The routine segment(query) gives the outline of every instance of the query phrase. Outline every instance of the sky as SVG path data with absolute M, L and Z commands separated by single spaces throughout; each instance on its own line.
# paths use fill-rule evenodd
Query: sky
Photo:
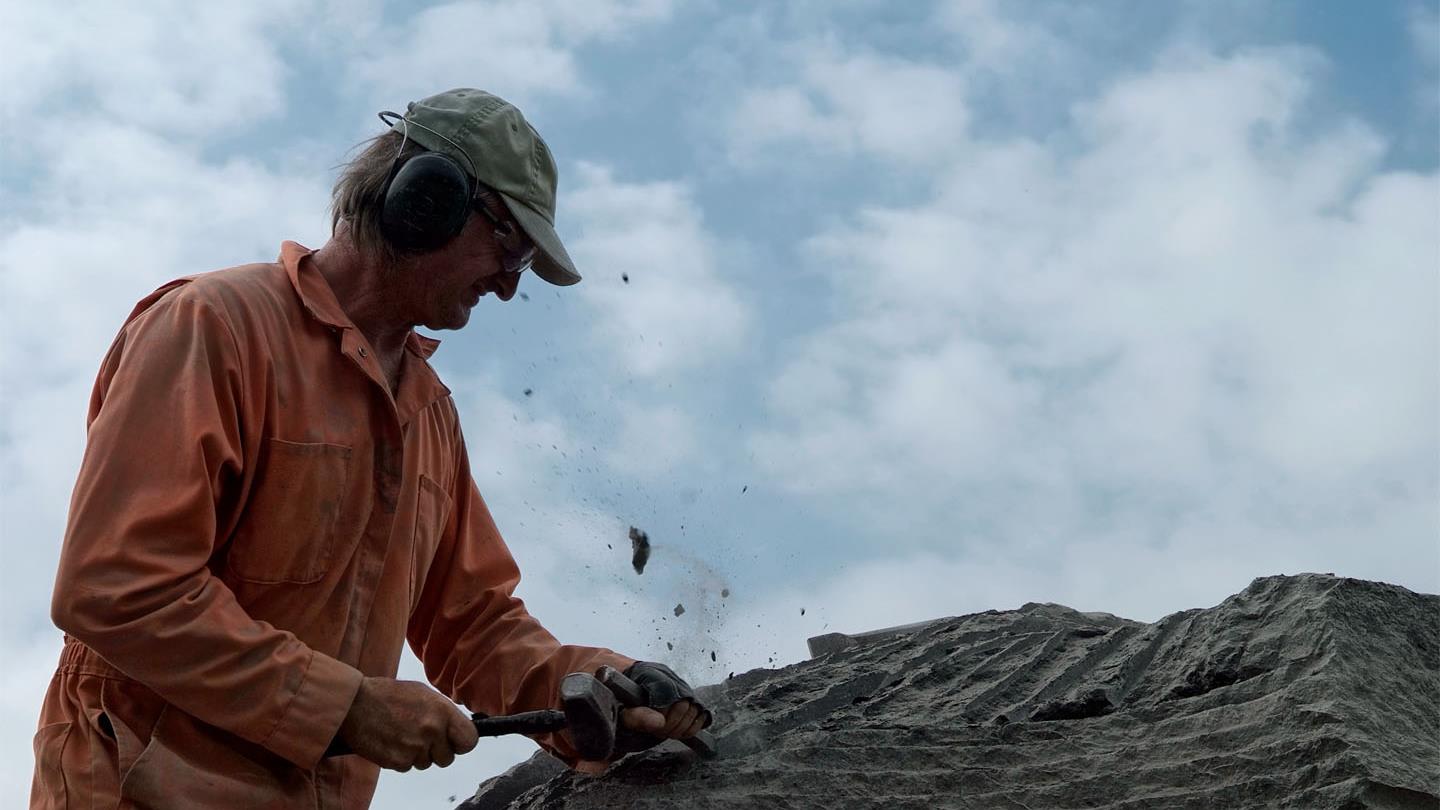
M 481 87 L 516 103 L 551 145 L 561 169 L 558 229 L 586 280 L 563 290 L 527 275 L 514 301 L 482 300 L 466 330 L 445 333 L 432 363 L 455 394 L 478 483 L 525 575 L 518 594 L 558 638 L 670 663 L 695 684 L 805 659 L 807 638 L 1045 601 L 1142 620 L 1217 603 L 1262 575 L 1322 571 L 1440 592 L 1440 2 L 1133 2 L 534 0 L 432 3 L 324 0 L 46 4 L 5 0 L 0 5 L 0 679 L 0 805 L 20 806 L 29 790 L 34 722 L 61 645 L 47 612 L 70 491 L 82 456 L 87 402 L 101 356 L 136 300 L 171 278 L 276 257 L 285 238 L 318 248 L 329 236 L 329 187 L 355 145 L 382 130 L 375 113 L 452 87 Z M 374 807 L 444 807 L 535 749 L 527 739 L 487 740 L 448 769 L 383 775 Z M 647 530 L 655 549 L 643 576 L 629 567 L 629 527 Z M 408 652 L 399 677 L 424 679 Z

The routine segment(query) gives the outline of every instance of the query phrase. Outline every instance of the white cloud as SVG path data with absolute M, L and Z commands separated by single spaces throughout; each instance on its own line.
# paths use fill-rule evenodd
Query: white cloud
M 556 32 L 571 45 L 595 39 L 622 39 L 632 35 L 639 26 L 656 23 L 669 19 L 677 3 L 672 0 L 574 0 L 542 0 L 537 4 L 545 9 Z
M 1318 63 L 1313 54 L 1286 49 L 1242 52 L 1226 59 L 1188 49 L 1163 55 L 1154 70 L 1120 79 L 1074 112 L 1077 150 L 1018 141 L 973 147 L 964 160 L 937 172 L 929 199 L 910 207 L 860 210 L 852 222 L 820 232 L 808 245 L 843 303 L 841 320 L 793 343 L 791 358 L 772 384 L 770 401 L 778 418 L 751 443 L 779 486 L 864 510 L 874 530 L 923 548 L 1020 543 L 1020 549 L 1090 542 L 1102 519 L 1140 527 L 1161 547 L 1181 536 L 1185 520 L 1164 517 L 1231 508 L 1215 517 L 1239 527 L 1295 526 L 1297 508 L 1363 527 L 1395 509 L 1415 521 L 1399 531 L 1418 537 L 1435 528 L 1413 507 L 1433 497 L 1437 347 L 1434 277 L 1436 177 L 1378 171 L 1385 142 L 1352 120 L 1309 131 L 1296 127 Z M 1436 574 L 1405 565 L 1403 555 L 1377 576 L 1422 585 Z M 1277 560 L 1326 559 L 1277 542 Z M 1335 535 L 1327 553 L 1354 564 Z M 955 525 L 978 528 L 962 542 L 949 534 Z
M 828 151 L 844 153 L 853 150 L 853 138 L 843 122 L 834 116 L 823 113 L 809 94 L 795 85 L 751 89 L 737 103 L 730 128 L 732 142 L 741 157 L 773 142 L 796 141 L 820 146 Z
M 1057 32 L 1076 24 L 1076 19 L 1066 19 L 1066 26 L 1039 24 L 1032 19 L 1022 20 L 1005 16 L 1005 10 L 994 0 L 947 0 L 936 5 L 935 20 L 942 28 L 953 34 L 965 50 L 966 69 L 992 71 L 1012 77 L 1031 70 L 1050 71 L 1071 69 L 1078 55 L 1070 39 Z M 1040 7 L 1037 3 L 1024 10 L 1028 13 L 1072 18 L 1088 15 L 1083 6 Z
M 133 302 L 168 279 L 248 261 L 270 260 L 279 253 L 279 233 L 299 238 L 322 237 L 327 188 L 318 172 L 305 176 L 281 175 L 241 159 L 209 165 L 192 150 L 138 128 L 94 120 L 67 137 L 61 127 L 41 131 L 48 136 L 41 163 L 47 173 L 30 200 L 32 211 L 0 235 L 7 292 L 2 303 L 5 375 L 35 362 L 36 350 L 43 346 L 49 378 L 92 372 L 129 308 L 116 300 Z M 53 341 L 55 333 L 66 335 L 65 341 Z
M 609 460 L 611 467 L 628 475 L 654 481 L 669 481 L 690 462 L 697 449 L 694 421 L 687 413 L 673 405 L 637 405 L 623 410 L 621 428 Z
M 566 243 L 586 280 L 578 291 L 596 313 L 596 345 L 605 346 L 624 373 L 648 378 L 674 370 L 698 368 L 737 349 L 748 332 L 752 318 L 749 307 L 717 267 L 715 239 L 705 231 L 700 211 L 686 186 L 673 182 L 629 183 L 615 179 L 607 167 L 581 163 L 577 188 L 565 195 L 560 208 L 578 221 L 579 238 Z
M 561 421 L 530 406 L 504 396 L 497 381 L 487 373 L 459 379 L 450 374 L 448 384 L 457 403 L 462 403 L 460 417 L 475 477 L 484 493 L 496 488 L 519 495 L 544 475 L 545 457 L 553 452 L 578 450 L 578 443 Z
M 377 46 L 378 57 L 357 52 L 350 80 L 378 101 L 393 106 L 454 87 L 483 87 L 525 108 L 545 95 L 571 96 L 585 90 L 587 83 L 576 64 L 575 48 L 589 42 L 621 38 L 640 26 L 664 20 L 671 13 L 671 0 L 581 2 L 569 0 L 475 2 L 471 0 L 459 0 L 416 12 L 395 30 L 380 31 L 372 42 Z
M 283 108 L 287 70 L 274 33 L 305 19 L 311 13 L 311 3 L 270 0 L 241 3 L 196 4 L 170 0 L 153 0 L 144 8 L 87 0 L 67 5 L 62 15 L 42 3 L 6 3 L 6 24 L 0 28 L 0 81 L 6 88 L 2 110 L 7 121 L 44 119 L 66 112 L 83 100 L 96 113 L 114 121 L 190 135 L 210 134 L 273 116 Z
M 1154 70 L 1121 78 L 1093 102 L 1076 105 L 1077 127 L 1086 138 L 1110 152 L 1125 154 L 1140 169 L 1162 164 L 1177 168 L 1192 167 L 1201 162 L 1245 160 L 1253 146 L 1264 146 L 1269 139 L 1286 134 L 1297 108 L 1304 103 L 1310 90 L 1309 74 L 1321 67 L 1319 54 L 1300 48 L 1275 48 L 1245 51 L 1225 59 L 1205 51 L 1184 46 L 1161 55 Z
M 845 156 L 872 153 L 908 164 L 929 165 L 952 157 L 965 146 L 970 115 L 966 102 L 966 82 L 961 75 L 931 64 L 866 52 L 844 53 L 831 43 L 817 43 L 795 48 L 800 75 L 797 82 L 749 89 L 740 97 L 729 120 L 731 158 L 743 164 L 756 160 L 768 147 L 790 145 L 816 147 Z

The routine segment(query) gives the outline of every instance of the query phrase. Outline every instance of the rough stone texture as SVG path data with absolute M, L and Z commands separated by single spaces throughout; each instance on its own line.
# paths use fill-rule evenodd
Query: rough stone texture
M 1440 598 L 1385 584 L 1321 575 L 1262 578 L 1215 608 L 1177 613 L 1151 625 L 1047 604 L 939 620 L 911 631 L 880 636 L 783 669 L 751 671 L 703 691 L 716 710 L 721 759 L 702 763 L 674 742 L 624 759 L 599 778 L 562 771 L 539 783 L 488 784 L 466 808 L 1028 808 L 1440 808 Z
M 475 795 L 458 806 L 457 810 L 480 810 L 484 808 L 507 808 L 511 801 L 526 790 L 566 770 L 564 763 L 543 751 L 537 751 L 531 758 L 513 766 L 505 772 L 481 783 Z

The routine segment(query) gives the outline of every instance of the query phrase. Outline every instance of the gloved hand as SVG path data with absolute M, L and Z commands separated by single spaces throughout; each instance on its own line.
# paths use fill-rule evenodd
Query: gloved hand
M 625 672 L 626 676 L 637 683 L 646 693 L 647 705 L 663 712 L 676 702 L 682 700 L 691 700 L 709 716 L 709 712 L 703 708 L 695 698 L 694 690 L 687 682 L 666 665 L 653 662 L 637 661 Z
M 688 714 L 685 707 L 675 705 L 688 700 L 703 719 L 700 729 L 708 727 L 713 721 L 713 714 L 695 699 L 694 690 L 687 682 L 666 665 L 652 662 L 637 661 L 624 674 L 642 688 L 646 696 L 646 705 L 663 715 L 669 720 Z M 617 755 L 648 749 L 668 738 L 679 736 L 681 731 L 694 724 L 672 722 L 666 727 L 675 726 L 673 733 L 648 733 L 623 727 L 617 731 L 616 744 Z

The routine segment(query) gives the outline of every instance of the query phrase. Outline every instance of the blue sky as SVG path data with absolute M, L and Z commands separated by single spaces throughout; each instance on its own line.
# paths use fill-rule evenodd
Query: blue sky
M 11 805 L 29 789 L 29 733 L 60 644 L 46 611 L 70 487 L 83 449 L 85 404 L 101 354 L 136 298 L 175 276 L 275 257 L 282 239 L 324 243 L 330 182 L 350 147 L 380 130 L 374 113 L 453 86 L 481 86 L 517 103 L 550 143 L 562 167 L 559 227 L 586 280 L 564 291 L 529 277 L 512 303 L 486 300 L 433 358 L 459 404 L 477 478 L 526 575 L 520 593 L 560 638 L 672 662 L 696 682 L 803 658 L 805 638 L 1045 600 L 1142 619 L 1215 603 L 1260 575 L 1320 570 L 1440 591 L 1439 413 L 1440 5 L 1435 2 L 1122 3 L 553 1 L 418 3 L 264 0 L 224 5 L 78 2 L 63 15 L 37 3 L 6 2 L 0 27 L 5 109 L 0 158 L 0 520 L 3 587 L 0 794 Z M 490 742 L 449 770 L 383 778 L 377 808 L 419 795 L 436 808 L 528 752 L 528 741 Z M 630 524 L 649 530 L 657 551 L 645 576 L 635 576 L 624 553 Z

